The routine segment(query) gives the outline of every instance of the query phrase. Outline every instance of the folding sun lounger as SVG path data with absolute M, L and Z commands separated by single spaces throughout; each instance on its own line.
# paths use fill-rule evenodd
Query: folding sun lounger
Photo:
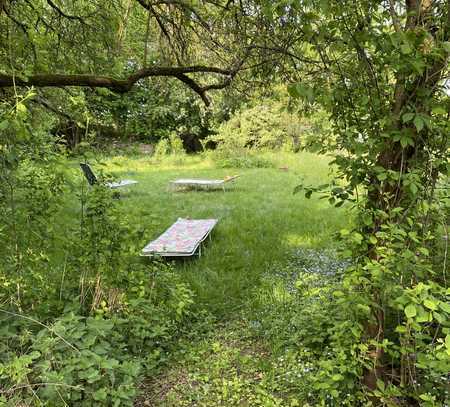
M 92 186 L 98 183 L 98 181 L 91 168 L 88 164 L 84 163 L 80 163 L 80 166 L 89 184 Z M 114 189 L 126 186 L 132 185 L 137 183 L 137 181 L 131 180 L 120 180 L 122 181 L 114 182 L 108 182 L 104 184 L 111 189 Z
M 188 257 L 194 255 L 198 251 L 198 255 L 201 256 L 201 244 L 208 236 L 217 223 L 218 219 L 204 219 L 194 220 L 180 218 L 160 236 L 155 240 L 149 243 L 142 251 L 141 256 L 184 257 Z
M 234 176 L 225 178 L 220 180 L 198 179 L 178 179 L 170 182 L 170 185 L 175 188 L 205 188 L 205 189 L 217 187 L 221 187 L 225 192 L 225 187 L 226 183 L 234 182 L 240 175 L 236 175 Z

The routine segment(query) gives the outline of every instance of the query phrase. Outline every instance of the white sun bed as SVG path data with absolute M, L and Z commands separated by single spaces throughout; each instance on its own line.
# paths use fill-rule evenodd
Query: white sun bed
M 129 180 L 125 179 L 117 182 L 107 182 L 105 185 L 112 189 L 118 188 L 131 185 L 138 183 L 137 181 L 133 180 Z
M 225 187 L 226 183 L 232 182 L 236 180 L 240 175 L 235 175 L 237 176 L 228 177 L 219 180 L 217 179 L 177 179 L 170 182 L 170 186 L 174 188 L 203 188 L 207 189 L 210 188 L 221 187 L 225 192 Z
M 92 186 L 98 183 L 97 177 L 96 177 L 91 168 L 88 164 L 84 163 L 80 163 L 80 166 L 89 184 Z M 103 185 L 105 185 L 111 189 L 114 189 L 126 186 L 132 185 L 137 183 L 137 181 L 131 180 L 120 180 L 122 181 L 114 182 L 108 182 Z
M 142 256 L 184 257 L 188 257 L 194 255 L 198 251 L 198 255 L 201 256 L 201 244 L 208 236 L 217 223 L 218 219 L 198 219 L 196 220 L 179 218 L 176 222 L 169 227 L 164 233 L 144 247 L 141 253 Z

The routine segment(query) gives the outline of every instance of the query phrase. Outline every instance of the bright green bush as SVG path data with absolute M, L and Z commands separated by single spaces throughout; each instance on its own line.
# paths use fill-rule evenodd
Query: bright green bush
M 227 121 L 218 126 L 217 134 L 208 138 L 218 144 L 218 148 L 225 146 L 230 149 L 267 149 L 276 150 L 282 148 L 289 151 L 297 151 L 316 134 L 328 128 L 328 122 L 326 117 L 323 113 L 319 112 L 307 116 L 300 110 L 293 111 L 289 110 L 289 99 L 284 91 L 269 98 L 262 98 L 244 107 L 238 111 Z
M 271 344 L 275 354 L 281 362 L 279 370 L 283 372 L 277 382 L 280 391 L 294 392 L 313 405 L 370 405 L 370 393 L 362 391 L 360 383 L 364 368 L 370 365 L 369 355 L 370 343 L 364 342 L 365 336 L 363 321 L 369 317 L 368 299 L 348 285 L 348 276 L 356 267 L 335 259 L 324 253 L 302 250 L 298 250 L 285 264 L 273 267 L 255 296 L 258 311 L 253 322 L 254 329 Z M 424 406 L 443 406 L 449 397 L 447 373 L 450 369 L 450 322 L 449 291 L 434 281 L 427 284 L 420 283 L 409 289 L 403 289 L 391 283 L 393 299 L 387 300 L 390 306 L 385 314 L 386 324 L 390 332 L 382 343 L 385 353 L 384 361 L 392 363 L 394 376 L 402 384 L 401 391 L 395 385 L 378 380 L 373 395 L 388 405 L 393 398 L 405 400 L 418 400 Z M 409 372 L 400 368 L 404 358 L 408 358 L 410 367 L 417 381 L 414 386 L 407 384 Z M 407 262 L 412 259 L 404 248 L 402 263 L 395 266 L 409 269 Z M 415 272 L 423 272 L 416 263 Z
M 166 138 L 161 138 L 159 142 L 156 145 L 154 153 L 151 159 L 152 161 L 159 162 L 163 160 L 167 161 L 168 160 L 174 161 L 176 163 L 181 164 L 184 160 L 186 153 L 183 147 L 183 143 L 180 137 L 176 133 L 172 133 Z
M 6 324 L 7 320 L 0 317 L 3 323 L 0 333 L 0 385 L 5 391 L 7 399 L 14 400 L 31 401 L 36 394 L 45 405 L 58 405 L 63 402 L 75 406 L 90 406 L 100 402 L 106 405 L 132 406 L 136 391 L 136 383 L 139 374 L 146 374 L 163 362 L 170 342 L 176 336 L 180 324 L 189 314 L 189 308 L 192 303 L 192 292 L 183 284 L 177 281 L 177 277 L 166 269 L 163 274 L 154 274 L 151 283 L 153 287 L 153 298 L 148 298 L 149 284 L 136 284 L 134 293 L 129 291 L 113 309 L 111 304 L 103 302 L 93 316 L 84 316 L 72 311 L 67 311 L 48 326 L 37 331 L 33 330 L 33 321 L 20 319 L 14 324 Z M 135 282 L 142 281 L 145 276 L 144 271 L 132 277 Z
M 293 115 L 282 110 L 282 105 L 271 99 L 265 99 L 262 103 L 252 107 L 245 108 L 238 112 L 228 121 L 224 123 L 219 127 L 217 135 L 211 138 L 214 142 L 236 148 L 264 148 L 277 149 L 282 147 L 283 145 L 288 144 L 293 148 L 299 143 L 300 132 L 301 128 L 299 120 Z

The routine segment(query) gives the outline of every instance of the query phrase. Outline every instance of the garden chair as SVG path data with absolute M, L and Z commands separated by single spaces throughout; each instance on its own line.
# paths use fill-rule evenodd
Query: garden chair
M 204 179 L 178 179 L 170 182 L 170 186 L 176 189 L 186 188 L 211 189 L 221 187 L 225 193 L 225 187 L 227 183 L 231 183 L 235 181 L 240 175 L 236 175 L 234 176 L 228 176 L 223 179 L 218 180 Z
M 141 255 L 150 257 L 154 256 L 171 257 L 190 257 L 197 253 L 201 257 L 201 243 L 208 237 L 218 221 L 217 219 L 197 219 L 197 220 L 178 218 L 178 220 L 173 224 L 161 235 L 156 239 L 152 241 L 142 249 Z
M 92 186 L 98 183 L 97 177 L 94 174 L 91 168 L 88 164 L 84 163 L 80 163 L 80 166 L 89 184 Z M 137 181 L 131 180 L 120 180 L 122 181 L 114 182 L 108 182 L 104 184 L 111 189 L 114 189 L 126 186 L 132 185 L 137 183 Z

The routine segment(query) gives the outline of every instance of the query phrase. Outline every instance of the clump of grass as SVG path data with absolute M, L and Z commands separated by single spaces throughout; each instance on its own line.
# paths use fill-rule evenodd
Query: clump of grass
M 270 159 L 263 157 L 260 153 L 244 148 L 235 148 L 219 147 L 218 149 L 210 153 L 211 158 L 219 168 L 269 168 L 274 166 L 274 164 Z

